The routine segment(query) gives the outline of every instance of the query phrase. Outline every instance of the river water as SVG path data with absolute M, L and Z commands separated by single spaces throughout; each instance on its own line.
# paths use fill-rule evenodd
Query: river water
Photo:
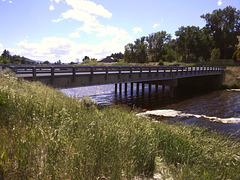
M 145 89 L 144 93 L 141 93 L 141 87 L 138 95 L 136 92 L 136 86 L 132 95 L 130 92 L 130 86 L 126 94 L 123 87 L 123 93 L 115 93 L 114 85 L 103 85 L 101 86 L 95 86 L 75 88 L 63 89 L 60 91 L 70 96 L 79 96 L 77 97 L 89 96 L 98 101 L 99 104 L 103 106 L 114 104 L 122 104 L 127 105 L 132 108 L 139 108 L 144 114 L 148 114 L 168 117 L 169 121 L 187 123 L 185 124 L 193 125 L 192 124 L 205 127 L 228 134 L 236 134 L 240 138 L 240 117 L 240 90 L 223 90 L 201 94 L 178 96 L 172 99 L 170 98 L 168 89 L 166 89 L 164 97 L 162 95 L 160 86 L 156 92 L 154 85 L 150 94 L 149 92 L 148 85 Z

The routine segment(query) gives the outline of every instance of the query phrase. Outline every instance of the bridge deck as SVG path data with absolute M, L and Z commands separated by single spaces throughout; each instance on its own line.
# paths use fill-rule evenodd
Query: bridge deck
M 7 66 L 12 69 L 16 73 L 18 77 L 24 78 L 28 80 L 35 80 L 40 81 L 48 85 L 59 88 L 64 87 L 74 87 L 94 85 L 114 83 L 131 82 L 143 82 L 162 81 L 175 80 L 181 78 L 194 77 L 198 76 L 221 75 L 224 71 L 224 67 L 189 67 L 167 66 L 67 66 L 63 65 L 55 66 L 46 66 L 40 65 L 36 66 L 11 65 Z

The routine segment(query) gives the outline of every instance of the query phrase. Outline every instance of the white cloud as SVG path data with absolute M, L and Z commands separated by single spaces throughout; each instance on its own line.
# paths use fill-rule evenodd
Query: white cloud
M 84 11 L 91 15 L 94 15 L 101 16 L 105 18 L 111 18 L 112 14 L 101 5 L 98 5 L 91 1 L 85 0 L 66 0 L 67 5 L 71 6 L 74 9 L 72 10 L 77 10 L 78 12 L 80 11 Z
M 157 24 L 157 23 L 153 25 L 153 28 L 156 28 L 160 26 L 160 24 Z
M 3 46 L 0 42 L 0 54 L 1 54 L 3 50 Z
M 83 44 L 77 43 L 67 38 L 48 37 L 43 39 L 42 40 L 42 41 L 38 43 L 32 43 L 25 40 L 18 43 L 20 49 L 8 49 L 15 54 L 18 54 L 34 60 L 40 60 L 44 61 L 47 60 L 53 62 L 55 62 L 60 59 L 63 62 L 68 62 L 75 61 L 78 57 L 78 59 L 82 59 L 86 55 L 92 58 L 97 58 L 97 59 L 108 56 L 112 53 L 119 52 L 123 52 L 124 50 L 124 46 L 125 44 L 118 43 L 117 41 L 105 41 L 99 44 Z M 0 47 L 1 49 L 1 45 L 0 43 Z
M 58 18 L 60 19 L 53 20 L 51 21 L 56 23 L 62 21 L 64 19 Z
M 137 27 L 133 28 L 134 35 L 135 34 L 136 34 L 140 32 L 144 32 L 142 30 L 142 28 L 138 27 Z
M 74 38 L 79 38 L 80 36 L 79 32 L 74 32 L 70 34 L 69 37 Z
M 13 3 L 12 0 L 7 1 L 11 4 Z M 4 2 L 7 0 L 2 0 Z
M 55 9 L 53 5 L 51 4 L 49 8 L 50 12 L 51 11 Z
M 222 5 L 222 0 L 218 0 L 218 4 L 217 2 L 218 6 L 220 6 Z

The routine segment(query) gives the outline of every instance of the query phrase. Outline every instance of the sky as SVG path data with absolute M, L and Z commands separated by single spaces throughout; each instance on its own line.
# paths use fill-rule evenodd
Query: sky
M 240 10 L 240 0 L 0 0 L 0 55 L 4 49 L 9 50 L 12 55 L 18 55 L 35 60 L 55 62 L 59 60 L 66 63 L 81 61 L 86 56 L 98 59 L 120 52 L 124 53 L 124 46 L 129 43 L 133 43 L 136 39 L 160 31 L 165 31 L 170 34 L 175 38 L 175 32 L 182 26 L 198 26 L 201 28 L 206 25 L 204 19 L 200 18 L 201 14 L 211 13 L 216 9 L 222 9 L 230 5 Z

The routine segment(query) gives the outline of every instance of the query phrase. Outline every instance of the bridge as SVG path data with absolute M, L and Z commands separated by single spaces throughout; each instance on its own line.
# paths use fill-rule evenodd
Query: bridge
M 144 85 L 147 84 L 149 85 L 149 91 L 151 91 L 151 86 L 154 85 L 156 86 L 161 85 L 162 87 L 163 95 L 165 90 L 165 86 L 170 87 L 171 95 L 172 97 L 174 88 L 179 86 L 182 84 L 186 85 L 187 84 L 203 84 L 203 78 L 206 84 L 206 79 L 210 80 L 207 84 L 210 85 L 214 84 L 217 85 L 221 84 L 221 80 L 223 76 L 225 68 L 221 67 L 197 67 L 161 66 L 84 66 L 54 65 L 7 65 L 2 68 L 10 68 L 15 72 L 17 76 L 31 81 L 39 81 L 47 85 L 49 85 L 55 88 L 68 88 L 85 86 L 109 84 L 115 84 L 115 91 L 122 92 L 122 83 L 126 84 L 125 85 L 125 93 L 129 82 L 131 86 L 131 94 L 133 91 L 133 84 L 136 83 L 137 93 L 139 93 L 139 85 L 141 84 L 142 92 L 144 92 Z M 181 83 L 186 81 L 187 79 L 188 83 Z M 200 78 L 202 80 L 196 80 Z

